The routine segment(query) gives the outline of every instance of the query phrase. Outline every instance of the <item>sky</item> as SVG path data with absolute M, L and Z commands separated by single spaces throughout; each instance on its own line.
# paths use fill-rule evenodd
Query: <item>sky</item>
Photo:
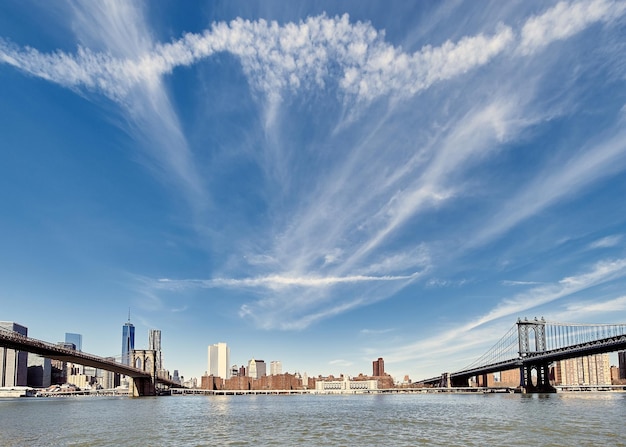
M 207 345 L 224 341 L 230 346 L 232 364 L 245 365 L 250 358 L 282 361 L 284 373 L 371 375 L 373 360 L 383 356 L 387 373 L 416 380 L 463 368 L 482 355 L 521 318 L 543 317 L 550 322 L 625 323 L 626 315 L 626 2 L 622 1 L 316 1 L 59 1 L 11 0 L 0 2 L 0 319 L 27 325 L 30 336 L 52 342 L 62 341 L 66 332 L 83 334 L 83 351 L 102 356 L 120 355 L 122 327 L 129 317 L 136 328 L 136 348 L 147 348 L 149 329 L 161 329 L 164 366 L 190 379 L 207 371 Z

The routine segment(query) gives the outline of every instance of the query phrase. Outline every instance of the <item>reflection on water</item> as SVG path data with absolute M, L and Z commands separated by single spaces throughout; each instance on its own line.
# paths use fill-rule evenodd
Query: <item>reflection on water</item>
M 133 399 L 116 397 L 29 398 L 0 400 L 0 446 L 136 446 L 274 445 L 331 446 L 345 445 L 436 446 L 580 445 L 625 445 L 626 393 L 568 393 L 544 395 L 495 394 L 485 395 L 347 395 L 324 396 L 306 395 L 282 396 L 177 396 Z

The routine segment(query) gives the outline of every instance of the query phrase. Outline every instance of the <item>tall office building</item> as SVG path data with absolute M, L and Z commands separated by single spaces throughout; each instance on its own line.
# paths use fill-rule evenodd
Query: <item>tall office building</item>
M 282 363 L 279 361 L 271 361 L 270 364 L 270 375 L 278 375 L 282 374 Z
M 27 386 L 28 362 L 28 353 L 25 351 L 18 351 L 11 349 L 0 347 L 0 387 L 21 386 Z M 0 324 L 0 330 L 10 331 L 15 332 L 23 336 L 27 336 L 28 329 L 24 326 L 11 322 L 2 321 Z
M 122 332 L 122 363 L 128 365 L 130 364 L 130 359 L 129 355 L 130 351 L 134 349 L 134 342 L 135 330 L 134 325 L 130 323 L 130 314 L 128 322 L 123 325 Z
M 158 371 L 162 370 L 161 342 L 161 331 L 156 329 L 151 329 L 149 332 L 149 336 L 148 349 L 156 351 L 155 356 L 156 370 Z
M 82 335 L 75 333 L 65 333 L 65 345 L 77 351 L 82 351 Z M 70 364 L 70 370 L 77 368 L 77 374 L 89 374 L 84 370 L 86 369 L 84 366 L 76 364 Z
M 71 333 L 65 333 L 65 343 L 71 343 L 75 346 L 75 350 L 80 351 L 82 351 L 82 336 L 81 334 Z
M 255 360 L 253 357 L 248 363 L 247 373 L 249 377 L 256 379 L 266 376 L 266 363 L 262 360 Z
M 373 374 L 372 374 L 374 377 L 383 376 L 385 375 L 384 368 L 384 362 L 383 358 L 378 358 L 377 360 L 373 361 Z
M 619 351 L 618 354 L 619 375 L 619 379 L 626 379 L 626 351 Z
M 231 375 L 230 366 L 230 350 L 225 342 L 222 342 L 208 346 L 208 374 L 224 379 L 228 379 Z

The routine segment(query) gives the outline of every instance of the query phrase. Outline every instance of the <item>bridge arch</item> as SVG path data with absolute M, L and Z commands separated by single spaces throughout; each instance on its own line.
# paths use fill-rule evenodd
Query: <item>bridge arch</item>
M 518 329 L 519 351 L 519 356 L 524 357 L 530 353 L 546 351 L 546 333 L 545 329 L 546 323 L 543 317 L 539 320 L 536 318 L 531 321 L 518 319 L 517 323 Z

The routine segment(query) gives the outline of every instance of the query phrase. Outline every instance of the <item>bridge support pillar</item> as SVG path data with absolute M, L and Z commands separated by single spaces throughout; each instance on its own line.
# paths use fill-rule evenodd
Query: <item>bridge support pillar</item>
M 451 387 L 468 387 L 469 385 L 469 377 L 451 377 L 450 379 Z
M 135 397 L 150 396 L 156 396 L 156 389 L 154 381 L 152 379 L 144 378 L 129 378 L 129 396 Z
M 539 364 L 527 364 L 521 367 L 521 381 L 520 385 L 523 393 L 555 393 L 556 389 L 549 382 L 549 363 L 541 363 Z M 533 383 L 533 370 L 535 370 L 536 376 L 536 383 Z
M 157 376 L 156 369 L 156 350 L 131 350 L 129 354 L 130 364 L 136 368 L 140 369 L 149 374 L 149 377 L 141 377 L 129 378 L 129 395 L 133 397 L 150 396 L 154 396 L 157 394 L 156 385 L 156 380 Z

